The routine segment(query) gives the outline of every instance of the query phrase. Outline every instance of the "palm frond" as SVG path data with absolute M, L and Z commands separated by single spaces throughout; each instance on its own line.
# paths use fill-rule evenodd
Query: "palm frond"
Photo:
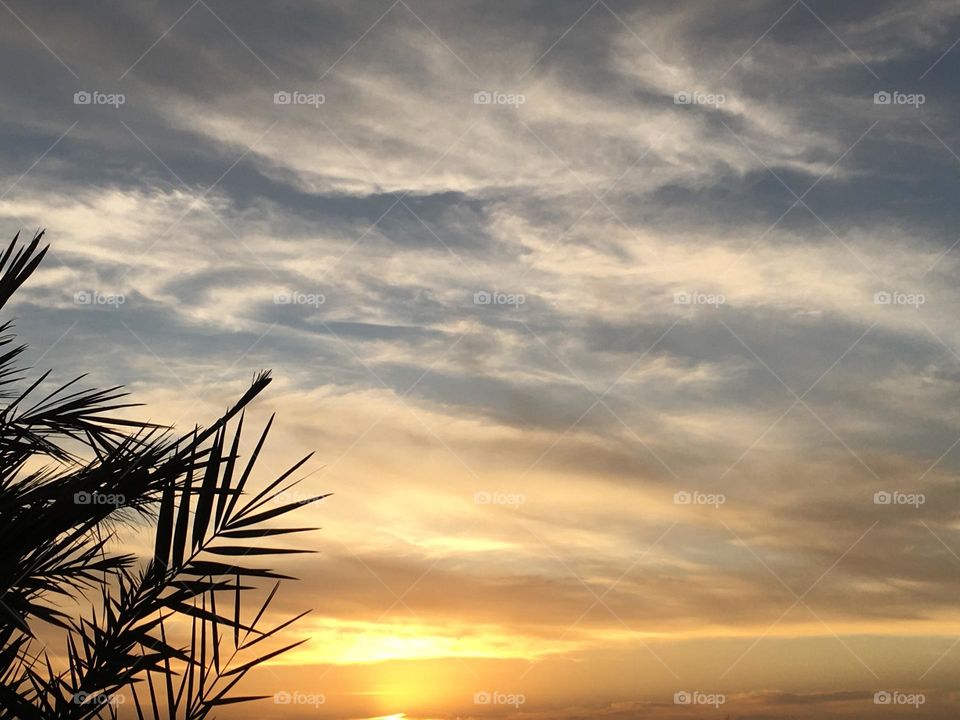
M 239 458 L 244 410 L 270 383 L 269 372 L 256 373 L 247 391 L 210 425 L 179 436 L 170 428 L 115 415 L 136 407 L 121 388 L 81 389 L 82 376 L 48 390 L 49 371 L 27 383 L 27 371 L 17 365 L 27 346 L 16 344 L 11 323 L 0 324 L 0 441 L 0 701 L 0 718 L 54 718 L 66 720 L 117 717 L 117 708 L 106 699 L 129 691 L 138 717 L 203 719 L 217 708 L 258 698 L 234 694 L 237 683 L 253 669 L 304 641 L 272 645 L 305 612 L 267 629 L 263 623 L 285 575 L 262 565 L 263 559 L 310 551 L 276 544 L 278 539 L 316 529 L 302 526 L 273 527 L 271 522 L 328 496 L 319 494 L 297 503 L 280 502 L 294 474 L 310 459 L 309 454 L 253 495 L 247 487 L 274 420 L 269 419 L 248 459 Z M 24 247 L 15 238 L 0 258 L 0 308 L 21 287 L 45 256 L 41 231 Z M 153 528 L 153 555 L 145 560 L 117 551 L 116 530 L 135 521 Z M 55 664 L 37 639 L 39 624 L 62 633 L 65 662 Z M 244 612 L 249 600 L 266 592 L 264 579 L 277 580 L 255 613 Z M 79 614 L 64 610 L 73 603 L 88 608 Z M 190 626 L 188 638 L 175 629 Z

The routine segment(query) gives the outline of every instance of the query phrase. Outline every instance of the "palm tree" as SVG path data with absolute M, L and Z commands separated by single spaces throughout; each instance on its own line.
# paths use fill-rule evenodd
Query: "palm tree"
M 116 417 L 116 411 L 134 407 L 120 388 L 76 389 L 82 375 L 50 392 L 40 391 L 48 373 L 29 383 L 17 362 L 27 346 L 16 344 L 10 321 L 0 327 L 0 720 L 117 718 L 116 698 L 130 696 L 138 718 L 206 718 L 223 705 L 257 699 L 233 694 L 235 686 L 251 669 L 301 643 L 276 646 L 278 634 L 306 612 L 268 629 L 262 625 L 284 575 L 251 562 L 253 558 L 305 551 L 267 545 L 271 539 L 316 528 L 270 526 L 270 522 L 325 495 L 284 503 L 284 494 L 297 482 L 289 479 L 311 456 L 302 459 L 255 494 L 246 485 L 272 425 L 272 416 L 246 460 L 239 453 L 244 408 L 270 384 L 269 372 L 258 373 L 243 396 L 211 425 L 178 436 L 172 429 Z M 39 266 L 49 246 L 41 247 L 41 231 L 23 245 L 17 235 L 0 258 L 0 309 Z M 143 522 L 155 533 L 151 559 L 116 551 L 118 529 Z M 61 648 L 41 642 L 37 632 L 57 637 Z M 63 611 L 77 603 L 80 613 Z

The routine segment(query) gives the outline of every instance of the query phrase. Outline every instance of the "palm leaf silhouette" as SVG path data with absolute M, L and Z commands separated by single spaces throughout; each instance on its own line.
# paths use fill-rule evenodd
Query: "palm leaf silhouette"
M 255 495 L 246 488 L 274 421 L 271 416 L 248 459 L 239 457 L 244 410 L 270 383 L 269 372 L 258 372 L 245 394 L 210 425 L 179 436 L 171 429 L 115 416 L 115 412 L 133 407 L 120 387 L 78 390 L 83 375 L 51 391 L 40 392 L 48 373 L 29 383 L 17 362 L 27 346 L 16 344 L 10 322 L 0 325 L 0 434 L 0 662 L 0 720 L 46 718 L 77 720 L 117 717 L 117 707 L 108 700 L 128 690 L 138 718 L 205 719 L 221 706 L 260 698 L 231 694 L 249 671 L 304 641 L 274 647 L 269 643 L 307 612 L 267 629 L 262 624 L 284 576 L 263 564 L 263 558 L 307 551 L 267 543 L 317 528 L 271 526 L 298 508 L 324 499 L 325 494 L 283 504 L 292 477 L 312 456 L 304 457 Z M 17 235 L 0 258 L 0 309 L 31 275 L 46 252 L 40 231 L 24 246 Z M 153 556 L 146 561 L 114 550 L 117 527 L 136 520 L 154 529 Z M 65 661 L 55 662 L 37 634 L 40 629 L 60 635 Z M 72 602 L 87 609 L 76 615 L 59 608 Z M 245 609 L 256 595 L 266 595 L 253 614 Z M 173 625 L 190 632 L 174 640 Z M 262 583 L 276 580 L 268 593 Z

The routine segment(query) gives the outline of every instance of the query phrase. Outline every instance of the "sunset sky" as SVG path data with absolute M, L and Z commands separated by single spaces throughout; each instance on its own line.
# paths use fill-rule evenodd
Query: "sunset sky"
M 298 519 L 323 528 L 303 541 L 318 552 L 282 564 L 301 579 L 283 586 L 275 618 L 314 608 L 288 635 L 310 641 L 255 673 L 247 688 L 279 699 L 224 710 L 223 718 L 626 720 L 636 718 L 953 718 L 960 703 L 960 527 L 956 475 L 960 467 L 960 128 L 960 4 L 943 0 L 785 1 L 462 0 L 71 2 L 0 1 L 0 237 L 47 227 L 52 252 L 12 307 L 31 364 L 67 380 L 84 371 L 92 385 L 128 385 L 145 418 L 186 429 L 212 421 L 262 367 L 277 379 L 251 413 L 257 422 L 279 413 L 261 472 L 264 481 L 312 450 L 302 491 L 335 493 Z

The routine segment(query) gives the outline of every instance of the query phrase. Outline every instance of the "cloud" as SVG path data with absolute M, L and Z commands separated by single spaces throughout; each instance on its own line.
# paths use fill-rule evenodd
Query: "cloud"
M 774 649 L 748 650 L 743 673 L 779 668 L 736 696 L 737 711 L 764 718 L 816 712 L 857 718 L 876 680 L 836 641 L 835 632 L 872 667 L 898 658 L 897 678 L 915 684 L 954 627 L 956 533 L 950 490 L 957 467 L 956 177 L 956 9 L 938 2 L 857 4 L 671 3 L 439 3 L 411 2 L 372 5 L 287 3 L 282 13 L 253 4 L 131 8 L 127 4 L 11 6 L 37 37 L 12 20 L 3 26 L 0 63 L 18 70 L 0 90 L 7 113 L 0 123 L 0 218 L 9 230 L 47 226 L 54 251 L 13 308 L 33 358 L 67 376 L 91 369 L 90 382 L 130 384 L 158 420 L 210 419 L 260 366 L 275 369 L 272 404 L 281 410 L 276 461 L 314 449 L 325 464 L 310 480 L 337 493 L 331 502 L 304 512 L 325 526 L 303 583 L 282 601 L 287 611 L 315 602 L 323 614 L 310 624 L 316 661 L 397 662 L 406 652 L 433 672 L 458 652 L 508 664 L 540 658 L 576 689 L 532 717 L 677 717 L 663 666 L 639 705 L 619 661 L 648 641 L 698 670 L 707 665 L 676 649 L 689 639 L 709 641 L 713 679 L 761 637 Z M 835 662 L 837 688 L 826 674 L 786 678 L 793 635 L 811 643 L 808 656 Z M 120 108 L 74 105 L 78 90 L 124 93 Z M 874 92 L 924 93 L 917 107 L 874 104 Z M 723 495 L 720 507 L 677 504 L 677 492 Z M 276 92 L 323 94 L 323 102 L 277 104 Z M 920 505 L 874 502 L 878 491 L 925 498 Z M 386 715 L 398 709 L 346 703 L 351 712 Z M 586 685 L 614 675 L 605 697 Z M 572 682 L 587 657 L 600 669 Z M 931 718 L 952 701 L 927 706 Z

